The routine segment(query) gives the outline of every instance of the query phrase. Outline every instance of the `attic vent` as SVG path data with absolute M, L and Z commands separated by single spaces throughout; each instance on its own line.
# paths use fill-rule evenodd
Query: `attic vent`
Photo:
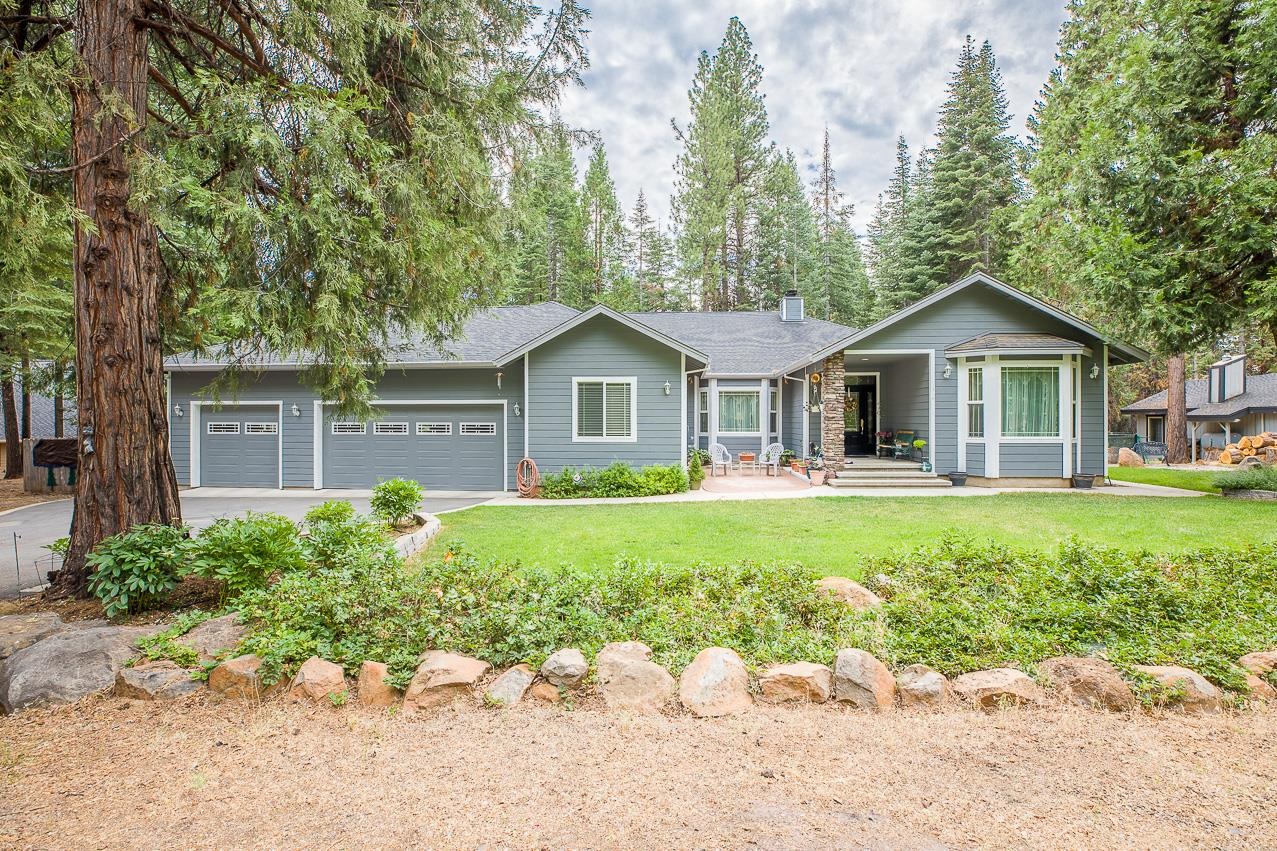
M 802 296 L 800 296 L 796 290 L 788 290 L 782 298 L 781 303 L 781 317 L 782 321 L 802 321 L 804 318 L 804 301 Z
M 1224 358 L 1211 366 L 1209 374 L 1209 391 L 1208 402 L 1222 402 L 1240 395 L 1246 390 L 1245 354 L 1228 358 Z

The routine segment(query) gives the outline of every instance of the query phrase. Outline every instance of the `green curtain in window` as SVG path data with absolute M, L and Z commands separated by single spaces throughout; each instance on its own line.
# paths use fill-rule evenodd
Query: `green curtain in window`
M 1059 437 L 1059 369 L 1051 367 L 1013 367 L 1003 366 L 1001 377 L 1002 432 L 1005 437 Z
M 719 417 L 718 428 L 720 432 L 759 432 L 759 394 L 755 392 L 743 392 L 719 391 Z

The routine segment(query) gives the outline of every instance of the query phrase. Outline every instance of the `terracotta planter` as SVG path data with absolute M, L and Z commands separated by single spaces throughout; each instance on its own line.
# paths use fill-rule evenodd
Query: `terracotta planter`
M 826 477 L 826 470 L 810 470 L 808 473 L 811 483 L 815 486 L 819 486 L 824 484 Z

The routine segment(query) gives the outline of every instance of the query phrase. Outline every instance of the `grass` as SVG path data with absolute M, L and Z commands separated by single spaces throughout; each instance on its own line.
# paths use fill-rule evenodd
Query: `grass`
M 1220 489 L 1213 482 L 1219 474 L 1220 470 L 1187 470 L 1162 467 L 1122 467 L 1114 466 L 1109 468 L 1109 475 L 1111 479 L 1129 482 L 1173 487 L 1209 493 L 1220 493 Z
M 938 542 L 946 531 L 956 530 L 979 540 L 1050 550 L 1073 535 L 1085 543 L 1158 552 L 1175 552 L 1220 544 L 1219 529 L 1228 529 L 1229 545 L 1277 541 L 1277 506 L 1251 506 L 1248 522 L 1236 523 L 1237 505 L 1213 498 L 1179 499 L 1095 495 L 1017 493 L 975 497 L 841 497 L 767 501 L 511 507 L 478 507 L 441 516 L 444 528 L 430 554 L 439 555 L 454 541 L 480 557 L 544 567 L 570 564 L 581 570 L 606 571 L 624 556 L 670 564 L 793 561 L 825 574 L 859 577 L 863 559 L 890 555 Z

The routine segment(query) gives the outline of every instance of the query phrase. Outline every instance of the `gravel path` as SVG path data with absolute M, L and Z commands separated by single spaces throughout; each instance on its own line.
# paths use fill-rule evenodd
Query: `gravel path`
M 0 719 L 0 848 L 315 847 L 663 848 L 1004 847 L 1274 847 L 1277 839 L 1277 709 L 1206 719 L 1110 715 L 1056 708 L 985 715 L 966 710 L 869 716 L 833 709 L 758 709 L 744 717 L 706 721 L 683 717 L 625 717 L 593 711 L 455 709 L 414 721 L 345 708 L 187 704 L 167 707 L 98 697 L 76 706 Z

